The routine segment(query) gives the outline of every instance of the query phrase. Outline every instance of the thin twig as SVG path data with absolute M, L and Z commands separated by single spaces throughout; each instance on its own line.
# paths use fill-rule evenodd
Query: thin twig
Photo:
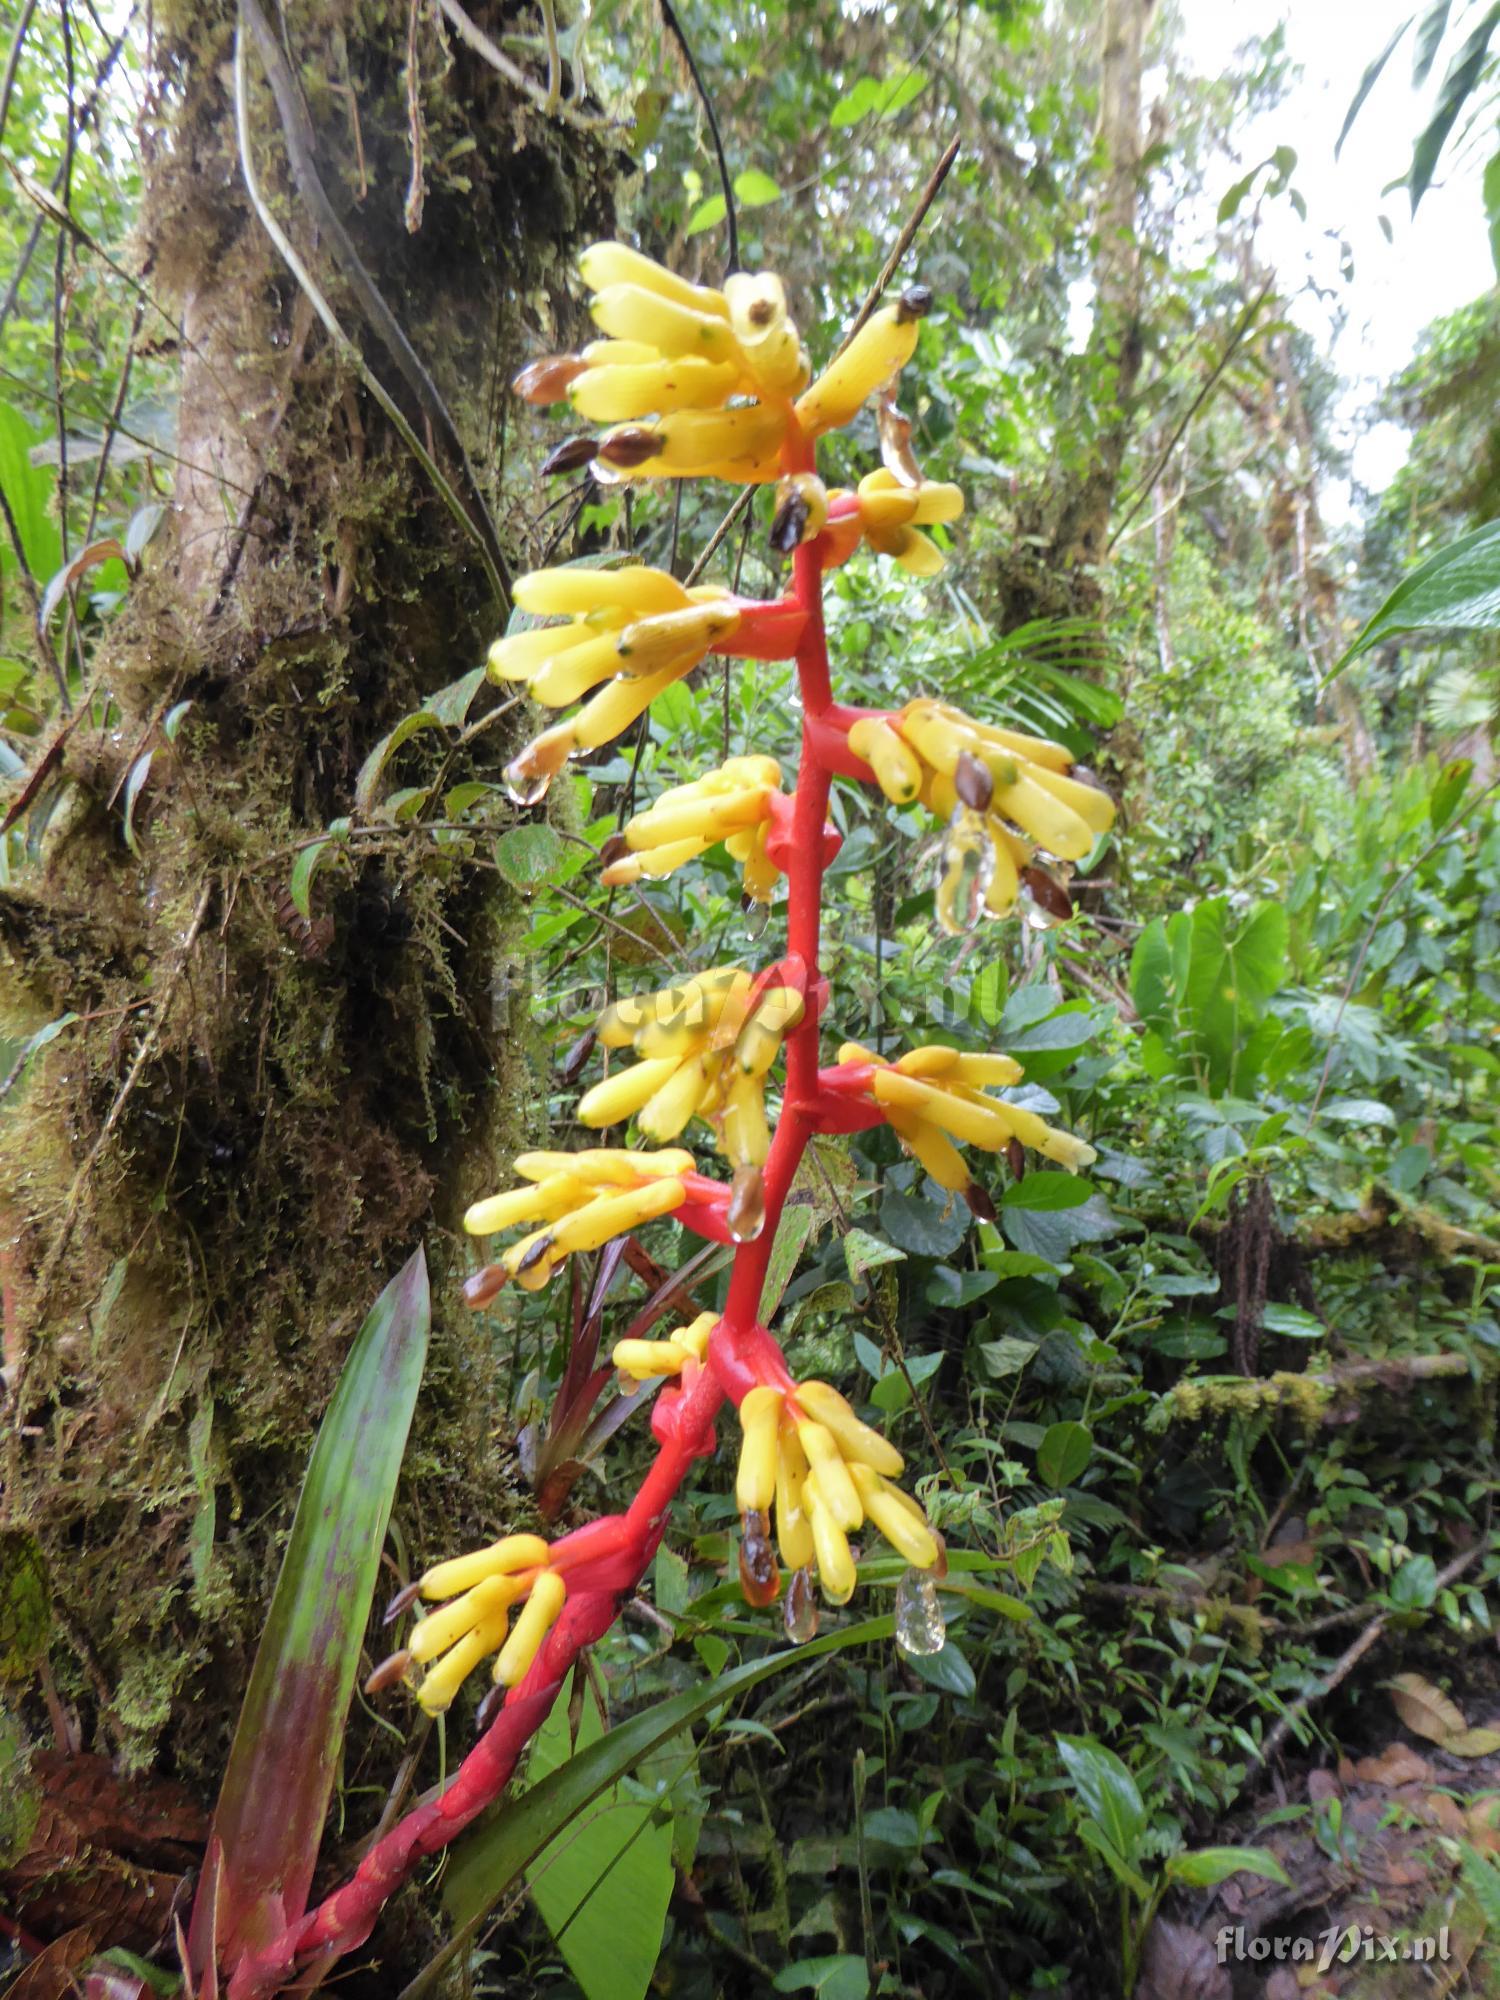
M 742 269 L 734 192 L 721 135 L 712 100 L 700 73 L 691 47 L 670 0 L 659 0 L 661 16 L 667 28 L 677 41 L 706 117 L 714 147 L 725 206 L 728 237 L 726 275 L 731 276 Z
M 1131 499 L 1121 520 L 1109 539 L 1106 549 L 1112 549 L 1151 493 L 1190 423 L 1211 394 L 1251 328 L 1274 284 L 1272 277 L 1244 310 L 1218 360 L 1172 433 L 1162 451 Z
M 835 360 L 841 355 L 877 307 L 887 285 L 902 261 L 960 152 L 962 142 L 956 137 L 947 148 L 918 197 L 917 203 L 899 235 L 879 274 L 834 355 Z
M 1247 1764 L 1247 1773 L 1270 1762 L 1280 1749 L 1295 1726 L 1307 1713 L 1313 1701 L 1324 1699 L 1344 1681 L 1363 1657 L 1376 1645 L 1382 1636 L 1391 1613 L 1383 1610 L 1374 1617 L 1321 1681 L 1287 1708 Z M 1487 1535 L 1439 1572 L 1435 1587 L 1435 1594 L 1453 1583 L 1483 1553 L 1488 1541 Z
M 241 0 L 241 16 L 235 32 L 235 108 L 241 167 L 249 198 L 264 229 L 319 315 L 338 352 L 354 369 L 425 472 L 453 517 L 475 545 L 498 603 L 507 608 L 510 597 L 501 567 L 497 567 L 486 537 L 389 392 L 375 375 L 360 350 L 345 331 L 329 303 L 267 204 L 254 172 L 248 106 L 244 25 L 258 18 L 266 26 L 255 0 Z
M 175 961 L 154 1008 L 153 1017 L 135 1057 L 88 1154 L 72 1180 L 60 1228 L 40 1267 L 37 1284 L 37 1312 L 40 1317 L 49 1302 L 51 1287 L 76 1225 L 83 1189 L 113 1135 L 149 1061 L 154 1056 L 179 987 L 187 970 L 217 884 L 211 880 L 202 890 L 194 915 L 177 951 Z M 18 1423 L 23 1402 L 19 1381 L 13 1394 Z

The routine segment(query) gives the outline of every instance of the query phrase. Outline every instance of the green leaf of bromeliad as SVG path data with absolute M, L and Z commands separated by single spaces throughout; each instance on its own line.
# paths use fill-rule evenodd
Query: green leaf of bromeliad
M 378 1298 L 354 1340 L 312 1451 L 287 1548 L 241 1710 L 214 1817 L 213 1840 L 223 1848 L 217 1893 L 218 1951 L 210 1938 L 212 1894 L 200 1896 L 193 1914 L 191 1953 L 198 1968 L 262 1944 L 304 1911 L 336 1772 L 384 1537 L 423 1371 L 430 1325 L 430 1293 L 424 1254 L 420 1247 Z

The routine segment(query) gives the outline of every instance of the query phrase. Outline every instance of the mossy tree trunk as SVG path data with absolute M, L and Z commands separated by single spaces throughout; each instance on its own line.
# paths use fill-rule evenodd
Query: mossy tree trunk
M 294 165 L 262 50 L 247 38 L 245 107 L 256 180 L 366 364 L 333 340 L 248 201 L 235 127 L 233 8 L 174 0 L 154 10 L 154 104 L 139 241 L 146 282 L 181 320 L 178 464 L 169 520 L 94 663 L 96 699 L 64 741 L 37 863 L 0 894 L 11 1028 L 76 1013 L 38 1062 L 0 1137 L 0 1203 L 10 1244 L 4 1515 L 41 1541 L 53 1593 L 52 1673 L 83 1741 L 139 1767 L 153 1761 L 212 1794 L 314 1428 L 364 1310 L 420 1238 L 436 1275 L 434 1351 L 411 1450 L 405 1524 L 427 1549 L 516 1515 L 509 1470 L 491 1438 L 497 1365 L 486 1336 L 456 1298 L 455 1221 L 528 1111 L 525 1019 L 506 977 L 509 914 L 489 873 L 458 863 L 423 829 L 360 821 L 316 877 L 310 921 L 287 895 L 296 851 L 352 806 L 360 764 L 401 718 L 478 662 L 504 617 L 475 546 L 368 387 L 374 372 L 474 519 L 499 513 L 510 559 L 525 559 L 519 522 L 501 513 L 504 384 L 577 239 L 609 228 L 618 158 L 598 127 L 552 118 L 408 0 L 288 4 L 275 31 L 313 150 Z M 307 205 L 309 168 L 432 382 L 419 393 Z M 499 777 L 509 719 L 449 761 L 447 780 Z M 433 778 L 446 753 L 435 731 L 400 751 L 399 782 Z M 153 753 L 137 797 L 127 779 Z M 371 1751 L 356 1732 L 348 1769 Z M 474 14 L 498 34 L 501 9 Z

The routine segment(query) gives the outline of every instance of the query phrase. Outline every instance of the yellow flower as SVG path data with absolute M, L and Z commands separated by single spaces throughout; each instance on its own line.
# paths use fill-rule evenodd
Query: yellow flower
M 692 1155 L 678 1148 L 657 1151 L 587 1150 L 578 1153 L 534 1152 L 519 1155 L 513 1164 L 527 1185 L 477 1202 L 465 1214 L 464 1227 L 471 1235 L 490 1235 L 524 1222 L 541 1224 L 505 1250 L 500 1264 L 524 1289 L 539 1290 L 570 1253 L 596 1249 L 606 1241 L 675 1211 L 687 1198 L 682 1176 L 694 1168 Z
M 781 872 L 766 857 L 766 840 L 773 827 L 774 800 L 786 798 L 780 789 L 781 768 L 774 758 L 760 756 L 734 757 L 697 780 L 664 791 L 650 808 L 632 817 L 622 830 L 623 853 L 615 851 L 600 874 L 605 886 L 624 886 L 665 876 L 722 840 L 743 868 L 744 894 L 755 902 L 771 902 Z
M 487 666 L 492 679 L 524 682 L 535 699 L 551 707 L 566 707 L 599 689 L 570 721 L 545 732 L 513 761 L 507 775 L 514 791 L 532 802 L 573 752 L 601 746 L 633 723 L 662 691 L 696 667 L 712 647 L 731 636 L 740 622 L 740 613 L 724 591 L 707 585 L 689 590 L 664 571 L 638 565 L 612 569 L 578 565 L 529 573 L 516 580 L 513 595 L 518 610 L 540 617 L 562 616 L 567 622 L 509 633 L 491 647 Z
M 579 1103 L 578 1116 L 584 1124 L 600 1128 L 634 1116 L 642 1133 L 659 1144 L 678 1136 L 695 1116 L 711 1123 L 722 1151 L 737 1169 L 762 1166 L 771 1146 L 764 1105 L 764 1079 L 786 1035 L 803 1017 L 803 995 L 792 986 L 768 981 L 757 993 L 754 977 L 738 967 L 718 967 L 693 977 L 681 986 L 616 1002 L 599 1019 L 599 1038 L 607 1047 L 632 1047 L 641 1061 L 590 1089 Z
M 792 429 L 792 400 L 811 373 L 778 276 L 737 272 L 721 290 L 692 284 L 625 245 L 599 242 L 581 255 L 579 271 L 594 294 L 591 313 L 604 336 L 575 356 L 553 356 L 524 370 L 514 386 L 528 401 L 552 402 L 564 395 L 589 422 L 612 426 L 595 443 L 594 473 L 605 480 L 703 475 L 753 483 L 777 477 L 781 447 Z
M 859 1088 L 880 1105 L 891 1128 L 941 1187 L 964 1195 L 980 1213 L 993 1212 L 981 1190 L 977 1190 L 954 1139 L 994 1153 L 1019 1144 L 1072 1171 L 1092 1163 L 1098 1155 L 1086 1142 L 1049 1125 L 1035 1111 L 986 1095 L 986 1089 L 1017 1084 L 1024 1072 L 1015 1059 L 998 1053 L 965 1053 L 943 1045 L 919 1046 L 892 1063 L 853 1042 L 840 1049 L 839 1063 L 856 1074 Z
M 563 1576 L 548 1566 L 549 1544 L 537 1535 L 521 1534 L 506 1537 L 486 1549 L 436 1564 L 394 1602 L 391 1616 L 416 1598 L 447 1603 L 415 1625 L 406 1649 L 378 1668 L 371 1681 L 384 1686 L 393 1668 L 403 1672 L 411 1662 L 429 1668 L 416 1692 L 420 1704 L 429 1714 L 442 1714 L 450 1705 L 463 1681 L 489 1654 L 497 1654 L 492 1674 L 496 1684 L 512 1688 L 524 1678 L 567 1599 Z M 510 1627 L 511 1606 L 522 1604 L 513 1631 Z
M 750 1388 L 739 1404 L 742 1439 L 735 1494 L 745 1527 L 746 1546 L 758 1552 L 745 1582 L 755 1602 L 768 1602 L 777 1586 L 766 1537 L 766 1524 L 774 1505 L 776 1541 L 783 1563 L 796 1572 L 815 1562 L 824 1594 L 833 1604 L 846 1602 L 855 1587 L 856 1571 L 848 1536 L 868 1520 L 910 1564 L 926 1570 L 939 1563 L 940 1546 L 919 1506 L 893 1483 L 904 1467 L 901 1455 L 881 1434 L 862 1422 L 845 1399 L 828 1384 L 809 1380 L 786 1391 L 771 1384 Z
M 886 796 L 900 806 L 918 801 L 949 823 L 939 873 L 937 915 L 946 930 L 970 929 L 980 915 L 1005 916 L 1013 907 L 1037 847 L 1068 863 L 1085 857 L 1115 820 L 1115 804 L 1107 793 L 1070 775 L 1075 759 L 1064 744 L 975 721 L 947 704 L 919 697 L 894 714 L 865 716 L 850 726 L 849 748 L 867 761 Z M 1027 886 L 1050 908 L 1045 882 L 1028 877 Z
M 690 1360 L 701 1367 L 706 1359 L 709 1338 L 720 1316 L 715 1312 L 704 1311 L 688 1325 L 676 1328 L 661 1340 L 623 1339 L 613 1349 L 611 1358 L 616 1368 L 636 1383 L 682 1374 Z
M 911 573 L 925 577 L 937 575 L 945 568 L 945 558 L 930 538 L 919 531 L 925 526 L 957 520 L 964 511 L 964 497 L 958 486 L 924 479 L 916 486 L 904 485 L 884 466 L 866 475 L 860 482 L 855 496 L 861 533 L 874 549 L 892 558 Z

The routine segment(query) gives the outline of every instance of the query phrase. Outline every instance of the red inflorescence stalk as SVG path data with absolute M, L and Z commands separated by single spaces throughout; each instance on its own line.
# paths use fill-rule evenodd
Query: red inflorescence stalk
M 620 1532 L 608 1557 L 592 1555 L 569 1574 L 568 1538 L 554 1545 L 550 1562 L 569 1576 L 569 1598 L 534 1662 L 440 1796 L 414 1809 L 370 1849 L 353 1877 L 266 1946 L 240 1960 L 228 1985 L 229 2000 L 260 2000 L 282 1988 L 305 1958 L 353 1950 L 369 1936 L 381 1908 L 420 1860 L 448 1844 L 503 1792 L 526 1745 L 550 1711 L 579 1652 L 603 1637 L 655 1558 L 673 1500 L 694 1460 L 712 1450 L 714 1425 L 727 1390 L 742 1391 L 745 1380 L 786 1376 L 778 1347 L 758 1324 L 761 1298 L 780 1216 L 808 1142 L 830 1111 L 819 1081 L 819 958 L 825 822 L 832 773 L 869 776 L 845 744 L 846 713 L 833 704 L 823 620 L 822 555 L 817 538 L 795 551 L 792 601 L 806 616 L 795 655 L 803 707 L 802 749 L 793 805 L 788 874 L 787 951 L 805 961 L 809 1005 L 800 1024 L 786 1038 L 786 1092 L 764 1173 L 765 1219 L 757 1238 L 738 1247 L 724 1311 L 710 1341 L 709 1365 L 683 1390 L 661 1392 L 654 1429 L 661 1443 L 657 1457 L 625 1514 L 607 1518 Z M 789 471 L 811 470 L 813 452 L 799 441 L 787 451 Z M 597 1546 L 604 1519 L 580 1533 Z

